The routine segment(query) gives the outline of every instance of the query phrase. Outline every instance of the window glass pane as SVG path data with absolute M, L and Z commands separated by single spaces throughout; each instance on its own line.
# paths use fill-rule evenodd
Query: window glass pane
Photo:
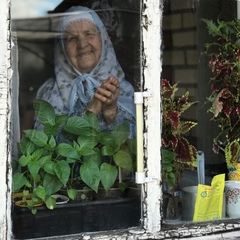
M 30 12 L 26 1 L 13 2 L 12 15 L 12 29 L 18 52 L 17 64 L 19 79 L 19 133 L 18 156 L 14 160 L 13 191 L 19 193 L 23 190 L 23 195 L 14 199 L 13 222 L 13 231 L 16 238 L 31 238 L 87 232 L 118 229 L 139 226 L 141 215 L 140 197 L 141 193 L 139 186 L 135 184 L 136 158 L 135 107 L 132 94 L 140 89 L 140 1 L 92 1 L 82 1 L 79 7 L 79 1 L 57 1 L 49 6 L 49 1 L 36 3 Z M 27 13 L 21 12 L 20 9 L 28 9 Z M 38 12 L 35 16 L 29 13 Z M 31 223 L 31 230 L 27 227 Z
M 203 159 L 204 180 L 200 182 L 210 186 L 214 176 L 221 174 L 225 175 L 225 180 L 229 179 L 224 153 L 215 154 L 213 150 L 213 142 L 215 137 L 221 132 L 217 122 L 213 120 L 214 114 L 208 111 L 212 104 L 207 99 L 210 95 L 212 90 L 211 85 L 214 83 L 209 79 L 215 77 L 209 66 L 211 58 L 206 52 L 206 44 L 217 40 L 209 32 L 206 24 L 203 19 L 211 20 L 216 24 L 218 20 L 225 21 L 230 21 L 236 19 L 237 1 L 202 1 L 164 1 L 163 30 L 163 66 L 162 79 L 168 80 L 173 87 L 176 83 L 178 90 L 174 93 L 176 101 L 184 95 L 188 97 L 188 102 L 197 102 L 181 113 L 178 108 L 167 109 L 169 102 L 166 96 L 163 96 L 163 107 L 165 105 L 165 114 L 168 114 L 176 120 L 179 116 L 182 123 L 187 121 L 196 122 L 196 126 L 192 128 L 188 126 L 190 130 L 183 133 L 181 126 L 178 121 L 174 121 L 170 124 L 175 124 L 176 129 L 169 132 L 169 121 L 163 119 L 163 148 L 172 151 L 178 155 L 168 155 L 172 159 L 176 157 L 178 161 L 173 162 L 174 169 L 170 171 L 169 161 L 165 166 L 165 179 L 168 184 L 164 184 L 164 204 L 167 199 L 169 204 L 163 209 L 163 214 L 165 219 L 165 223 L 182 223 L 186 221 L 192 221 L 195 206 L 197 186 L 199 182 L 197 166 L 192 167 L 191 158 L 191 151 L 188 151 L 190 143 L 198 151 L 203 151 L 203 155 L 197 159 Z M 220 87 L 223 77 L 218 74 L 218 87 Z M 222 201 L 222 197 L 215 203 L 215 207 Z M 228 217 L 223 209 L 222 218 Z M 175 174 L 175 183 L 171 185 L 174 181 L 172 173 Z M 233 41 L 236 41 L 237 36 L 234 36 Z M 166 86 L 161 90 L 166 91 Z M 161 82 L 167 84 L 166 80 Z M 188 91 L 190 95 L 185 95 Z M 175 115 L 170 115 L 173 111 Z M 223 203 L 225 199 L 223 196 Z

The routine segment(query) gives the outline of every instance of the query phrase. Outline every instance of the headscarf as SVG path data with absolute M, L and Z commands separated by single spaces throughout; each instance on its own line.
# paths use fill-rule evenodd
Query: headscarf
M 88 8 L 79 6 L 75 6 L 70 8 L 63 17 L 60 26 L 60 36 L 55 44 L 55 53 L 54 57 L 55 67 L 55 81 L 49 80 L 38 90 L 37 98 L 44 99 L 53 105 L 57 114 L 67 113 L 70 115 L 82 115 L 86 107 L 91 100 L 96 89 L 98 87 L 110 76 L 117 77 L 120 83 L 120 92 L 118 98 L 118 108 L 133 118 L 135 118 L 135 109 L 133 101 L 133 96 L 134 90 L 131 84 L 125 80 L 125 75 L 120 65 L 117 60 L 113 46 L 106 30 L 102 22 L 96 12 Z M 64 32 L 67 26 L 71 23 L 84 20 L 92 22 L 98 29 L 101 35 L 102 45 L 102 50 L 100 60 L 93 70 L 89 73 L 82 73 L 72 66 L 65 52 L 64 39 Z M 86 84 L 83 85 L 84 80 Z

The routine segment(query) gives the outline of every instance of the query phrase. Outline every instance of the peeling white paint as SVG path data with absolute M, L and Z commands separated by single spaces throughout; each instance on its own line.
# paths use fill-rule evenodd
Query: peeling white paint
M 151 178 L 158 179 L 155 181 L 149 182 L 145 184 L 146 194 L 145 202 L 143 212 L 144 210 L 144 229 L 148 232 L 154 233 L 160 231 L 161 221 L 160 209 L 161 189 L 160 183 L 161 175 L 160 149 L 161 143 L 160 120 L 161 119 L 160 112 L 160 90 L 161 60 L 161 33 L 160 35 L 161 27 L 161 18 L 162 16 L 159 1 L 143 1 L 142 18 L 142 44 L 144 64 L 143 70 L 143 91 L 146 91 L 152 94 L 152 97 L 145 98 L 145 132 L 144 136 L 145 142 L 144 146 L 145 150 L 145 157 L 146 175 Z
M 1 0 L 0 5 L 0 33 L 1 31 L 0 38 L 0 134 L 1 132 L 0 142 L 0 190 L 1 188 L 0 195 L 1 202 L 0 207 L 0 239 L 10 239 L 11 231 L 11 219 L 10 208 L 11 204 L 10 197 L 11 176 L 10 167 L 10 151 L 8 141 L 9 137 L 10 123 L 10 113 L 9 109 L 10 101 L 10 81 L 6 81 L 12 77 L 9 75 L 10 63 L 10 43 L 9 38 L 10 34 L 9 23 L 9 9 L 10 0 Z

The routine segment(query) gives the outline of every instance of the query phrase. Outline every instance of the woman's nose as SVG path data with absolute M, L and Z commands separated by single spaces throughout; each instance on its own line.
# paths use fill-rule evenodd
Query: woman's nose
M 78 36 L 77 47 L 82 48 L 83 48 L 87 45 L 87 41 L 86 37 L 83 36 L 83 37 Z

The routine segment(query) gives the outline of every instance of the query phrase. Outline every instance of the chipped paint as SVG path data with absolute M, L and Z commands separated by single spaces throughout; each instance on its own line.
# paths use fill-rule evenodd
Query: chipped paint
M 10 239 L 11 231 L 11 220 L 10 216 L 11 212 L 10 207 L 11 207 L 10 194 L 11 179 L 10 156 L 10 150 L 9 146 L 10 140 L 10 121 L 11 111 L 10 107 L 11 95 L 10 80 L 11 76 L 10 55 L 10 42 L 9 38 L 10 34 L 10 23 L 9 19 L 10 1 L 8 0 L 2 0 L 0 3 L 0 33 L 1 31 L 0 38 L 0 92 L 0 130 L 1 134 L 0 143 L 0 190 L 1 188 L 0 195 L 1 202 L 0 207 L 0 239 Z

